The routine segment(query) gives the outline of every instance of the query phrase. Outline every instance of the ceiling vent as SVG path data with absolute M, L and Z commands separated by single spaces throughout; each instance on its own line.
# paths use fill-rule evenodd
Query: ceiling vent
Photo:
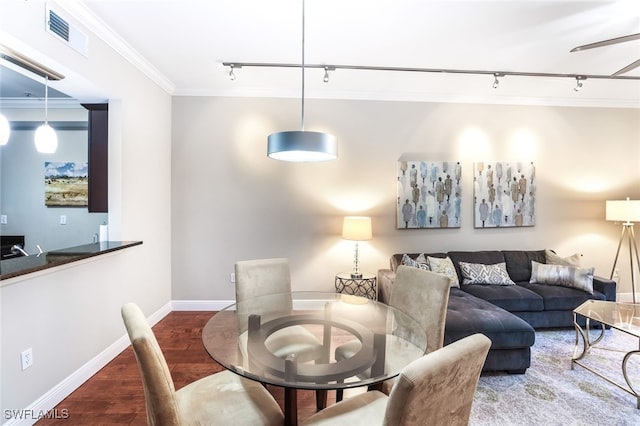
M 53 35 L 58 39 L 65 43 L 72 48 L 83 55 L 88 57 L 88 36 L 76 28 L 49 7 L 47 7 L 46 12 L 45 25 L 46 31 Z

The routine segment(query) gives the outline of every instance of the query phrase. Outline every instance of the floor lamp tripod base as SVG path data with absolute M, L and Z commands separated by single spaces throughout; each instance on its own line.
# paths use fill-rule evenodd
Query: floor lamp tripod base
M 610 277 L 612 280 L 618 260 L 621 247 L 626 235 L 628 241 L 629 251 L 630 273 L 632 288 L 632 295 L 633 303 L 636 304 L 636 294 L 634 272 L 634 255 L 635 257 L 635 266 L 640 268 L 640 259 L 638 254 L 638 250 L 635 238 L 634 227 L 633 223 L 629 222 L 623 223 L 623 228 Z

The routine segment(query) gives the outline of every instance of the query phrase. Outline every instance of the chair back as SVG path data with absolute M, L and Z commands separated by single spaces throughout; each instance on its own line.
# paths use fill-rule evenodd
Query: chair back
M 175 387 L 166 361 L 153 332 L 140 308 L 135 303 L 127 303 L 121 307 L 122 317 L 131 342 L 137 363 L 142 377 L 148 424 L 153 425 L 180 425 L 179 414 L 175 397 Z
M 398 378 L 389 396 L 383 424 L 387 426 L 432 425 L 468 425 L 473 399 L 482 368 L 492 341 L 480 333 L 463 338 L 426 355 L 405 367 Z
M 406 313 L 419 323 L 426 332 L 427 338 L 427 347 L 426 354 L 443 347 L 444 339 L 444 333 L 446 314 L 449 296 L 450 279 L 442 274 L 407 266 L 398 266 L 392 293 L 390 298 L 389 305 Z

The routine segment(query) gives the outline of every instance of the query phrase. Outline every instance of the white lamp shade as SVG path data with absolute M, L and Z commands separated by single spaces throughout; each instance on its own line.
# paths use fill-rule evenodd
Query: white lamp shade
M 606 200 L 606 221 L 629 222 L 640 222 L 640 200 L 629 200 L 627 197 L 627 200 Z
M 10 128 L 9 123 L 5 116 L 1 114 L 0 115 L 0 145 L 6 145 L 8 142 L 10 134 Z
M 370 217 L 356 216 L 348 216 L 344 218 L 343 224 L 342 237 L 347 240 L 359 241 L 372 240 L 372 232 L 371 219 Z
M 35 136 L 35 145 L 38 152 L 43 153 L 53 153 L 56 151 L 58 143 L 56 134 L 53 128 L 46 122 L 40 126 L 36 129 Z

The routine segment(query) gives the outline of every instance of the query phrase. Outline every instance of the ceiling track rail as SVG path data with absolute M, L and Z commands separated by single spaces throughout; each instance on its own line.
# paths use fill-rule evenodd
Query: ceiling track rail
M 0 43 L 0 58 L 16 65 L 28 71 L 51 81 L 56 81 L 64 79 L 65 76 L 14 50 Z
M 492 75 L 497 77 L 514 76 L 552 78 L 569 78 L 579 80 L 593 79 L 616 80 L 640 80 L 640 76 L 605 75 L 591 74 L 567 73 L 550 73 L 495 70 L 470 70 L 439 68 L 394 67 L 376 66 L 342 65 L 338 64 L 305 64 L 304 68 L 311 68 L 324 69 L 330 71 L 334 71 L 339 69 L 352 70 L 375 71 L 405 72 L 426 73 L 455 74 L 482 75 Z M 247 67 L 282 68 L 301 68 L 302 64 L 281 63 L 239 62 L 225 62 L 221 65 L 235 69 Z

